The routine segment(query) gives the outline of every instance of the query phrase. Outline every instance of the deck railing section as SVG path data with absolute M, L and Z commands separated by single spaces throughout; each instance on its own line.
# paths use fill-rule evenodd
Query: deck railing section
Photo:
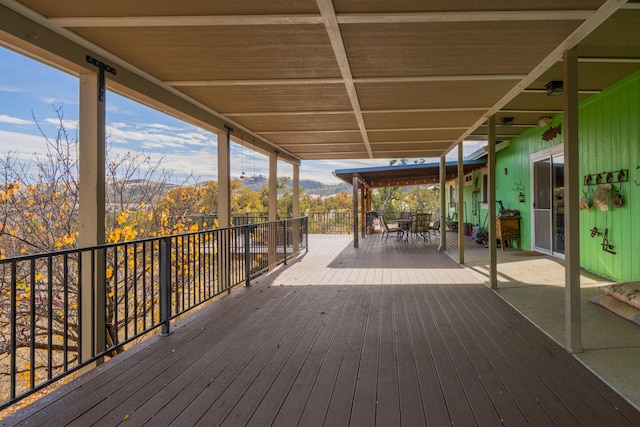
M 304 214 L 309 218 L 309 234 L 351 234 L 353 231 L 353 213 L 350 211 L 342 212 L 338 211 L 326 212 L 321 212 L 309 211 Z M 243 225 L 249 223 L 255 223 L 268 222 L 268 215 L 263 213 L 255 212 L 235 212 L 231 214 L 231 220 L 233 225 Z M 217 218 L 217 214 L 209 214 L 193 216 L 190 219 L 196 223 L 201 224 L 205 223 L 210 224 Z M 286 213 L 280 211 L 277 215 L 277 219 L 286 219 L 291 217 Z
M 260 222 L 225 228 L 135 241 L 10 258 L 0 259 L 0 408 L 5 407 L 79 369 L 123 351 L 145 335 L 159 330 L 164 334 L 169 334 L 171 320 L 240 284 L 250 285 L 252 279 L 308 248 L 308 217 Z

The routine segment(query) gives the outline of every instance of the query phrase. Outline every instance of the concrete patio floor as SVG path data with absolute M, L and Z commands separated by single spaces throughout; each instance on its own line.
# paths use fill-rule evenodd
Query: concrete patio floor
M 597 287 L 614 283 L 583 270 L 581 276 L 581 303 L 583 352 L 574 355 L 604 381 L 635 405 L 640 408 L 640 328 L 635 324 L 603 308 L 588 302 L 589 298 L 601 293 Z M 498 272 L 498 294 L 560 345 L 565 346 L 564 297 L 564 260 L 545 255 L 507 248 L 503 251 L 497 250 Z M 465 262 L 464 267 L 471 271 L 488 286 L 489 268 L 489 250 L 480 246 L 472 250 L 465 250 Z M 447 252 L 454 260 L 458 260 L 458 249 L 449 247 Z M 448 237 L 448 242 L 455 239 Z

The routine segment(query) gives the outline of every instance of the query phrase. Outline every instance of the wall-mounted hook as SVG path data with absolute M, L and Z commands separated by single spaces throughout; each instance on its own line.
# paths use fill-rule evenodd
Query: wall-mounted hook
M 519 192 L 523 192 L 525 187 L 524 186 L 522 183 L 521 179 L 518 183 L 514 183 L 514 186 L 512 187 L 512 191 Z

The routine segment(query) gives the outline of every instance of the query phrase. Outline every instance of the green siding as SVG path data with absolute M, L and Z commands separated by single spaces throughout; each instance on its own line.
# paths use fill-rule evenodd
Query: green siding
M 613 185 L 623 194 L 624 206 L 618 209 L 611 207 L 607 213 L 594 210 L 580 212 L 581 265 L 588 270 L 610 279 L 618 281 L 640 281 L 640 186 L 635 185 L 634 180 L 640 183 L 640 130 L 640 73 L 636 73 L 582 103 L 579 108 L 580 178 L 587 174 L 629 169 L 629 182 Z M 532 213 L 530 159 L 532 154 L 562 143 L 562 134 L 548 142 L 542 141 L 542 134 L 549 126 L 530 130 L 510 142 L 510 146 L 497 154 L 497 199 L 503 200 L 505 208 L 520 210 L 522 216 L 521 225 L 522 249 L 532 249 L 531 218 Z M 615 246 L 616 255 L 605 252 L 601 248 L 602 237 L 591 237 L 590 230 L 595 226 L 602 230 L 609 227 L 609 242 Z M 513 186 L 520 181 L 524 184 L 526 203 L 518 203 L 517 192 L 512 190 Z M 551 126 L 556 126 L 561 123 L 562 116 L 556 116 Z M 590 186 L 590 192 L 594 191 L 597 186 Z M 503 173 L 506 167 L 509 174 Z

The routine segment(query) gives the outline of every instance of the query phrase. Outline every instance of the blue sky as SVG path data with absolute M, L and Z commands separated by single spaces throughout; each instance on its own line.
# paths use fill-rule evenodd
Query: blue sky
M 78 116 L 78 78 L 4 48 L 0 47 L 0 157 L 5 157 L 8 151 L 28 161 L 34 154 L 43 155 L 45 148 L 44 139 L 37 128 L 36 119 L 48 137 L 56 138 L 57 122 L 54 107 L 62 107 L 67 130 L 76 132 Z M 217 179 L 216 136 L 189 124 L 120 96 L 112 92 L 107 92 L 107 141 L 110 149 L 114 154 L 141 150 L 154 160 L 162 158 L 163 168 L 173 171 L 175 182 L 181 182 L 183 177 L 191 173 L 202 180 Z M 328 161 L 303 161 L 300 171 L 301 179 L 313 179 L 326 183 L 340 183 L 330 172 L 336 169 L 387 165 L 389 160 L 332 160 Z M 248 174 L 268 175 L 268 159 L 259 153 L 254 156 L 249 143 L 243 147 L 232 143 L 231 150 L 231 177 L 239 177 L 243 169 Z M 292 166 L 284 162 L 278 162 L 278 176 L 292 176 Z M 455 152 L 449 155 L 455 157 Z

